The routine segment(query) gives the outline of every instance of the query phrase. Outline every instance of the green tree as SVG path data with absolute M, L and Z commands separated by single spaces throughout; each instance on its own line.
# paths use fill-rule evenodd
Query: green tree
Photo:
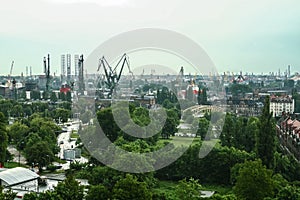
M 259 128 L 258 130 L 258 125 L 259 121 L 258 118 L 252 117 L 250 117 L 247 122 L 247 124 L 245 130 L 244 142 L 244 149 L 248 152 L 254 151 L 255 150 L 255 146 L 256 138 L 258 134 Z
M 198 94 L 197 98 L 199 106 L 200 105 L 207 105 L 208 101 L 207 100 L 207 89 L 205 87 L 197 86 L 199 87 Z
M 86 124 L 86 123 L 90 122 L 91 118 L 92 120 L 93 114 L 90 110 L 86 110 L 81 116 L 80 114 L 80 118 L 82 122 L 82 123 Z
M 64 123 L 67 122 L 70 117 L 71 113 L 71 111 L 63 108 L 58 108 L 54 110 L 54 120 L 55 118 L 56 122 L 60 122 Z
M 266 197 L 272 197 L 274 192 L 274 184 L 272 178 L 272 170 L 266 169 L 266 167 L 262 164 L 261 160 L 258 160 L 254 161 L 247 161 L 243 164 L 241 165 L 235 186 L 234 187 L 234 192 L 238 198 L 238 199 L 251 200 L 261 200 L 265 198 Z
M 7 149 L 6 151 L 8 144 L 8 140 L 6 124 L 7 122 L 5 117 L 3 113 L 1 111 L 0 114 L 0 164 L 2 164 L 3 165 L 6 160 L 6 155 Z
M 66 101 L 71 102 L 72 102 L 72 98 L 71 93 L 69 90 L 66 94 Z
M 260 117 L 259 124 L 259 129 L 257 137 L 256 146 L 256 152 L 258 156 L 262 161 L 264 165 L 265 165 L 269 168 L 272 168 L 274 164 L 273 161 L 274 161 L 275 143 L 275 136 L 276 132 L 274 119 L 272 117 L 272 113 L 270 113 L 270 100 L 268 95 L 265 100 L 265 102 L 262 113 Z
M 221 144 L 224 146 L 229 146 L 227 147 L 236 146 L 234 145 L 235 131 L 235 125 L 234 127 L 235 116 L 229 113 L 226 113 L 225 121 L 223 127 L 222 132 L 220 136 Z
M 40 92 L 35 90 L 34 90 L 32 91 L 31 91 L 30 95 L 31 99 L 36 100 L 40 99 L 41 97 Z
M 118 134 L 120 130 L 120 129 L 114 120 L 114 119 L 111 108 L 106 108 L 97 112 L 97 118 L 100 125 L 103 131 L 108 138 L 113 142 L 118 138 Z
M 198 122 L 198 126 L 197 135 L 201 137 L 202 140 L 204 140 L 209 127 L 210 122 L 205 118 L 200 118 Z
M 8 131 L 9 138 L 12 144 L 16 144 L 26 137 L 29 133 L 30 130 L 28 126 L 19 122 L 16 122 L 10 126 L 9 129 L 9 133 Z
M 176 196 L 177 194 L 178 199 L 186 200 L 190 200 L 199 199 L 201 193 L 200 190 L 201 190 L 201 186 L 198 181 L 199 180 L 195 180 L 192 178 L 188 181 L 186 181 L 186 179 L 181 180 L 177 186 L 175 190 Z
M 41 138 L 36 134 L 29 134 L 29 138 L 25 148 L 24 150 L 25 156 L 27 160 L 28 163 L 37 163 L 39 164 L 39 168 L 42 169 L 42 167 L 46 166 L 53 160 L 54 156 L 54 155 L 49 146 L 47 142 L 41 140 Z
M 68 200 L 82 200 L 84 196 L 84 187 L 79 185 L 79 182 L 74 179 L 74 177 L 70 176 L 62 182 L 59 183 L 55 189 L 56 194 L 61 198 L 59 199 Z
M 51 101 L 53 102 L 57 102 L 58 99 L 55 92 L 52 92 L 50 98 Z
M 167 139 L 172 135 L 174 135 L 177 131 L 177 127 L 179 124 L 179 120 L 178 115 L 175 110 L 171 109 L 172 110 L 167 110 L 167 116 L 166 121 L 162 129 L 162 130 L 161 134 L 163 138 Z
M 95 186 L 91 186 L 89 189 L 87 196 L 84 198 L 87 200 L 98 200 L 102 199 L 103 200 L 107 199 L 111 199 L 111 194 L 110 192 L 105 186 L 101 185 L 97 185 Z
M 125 178 L 118 181 L 115 185 L 113 189 L 113 197 L 114 199 L 125 200 L 131 199 L 133 200 L 146 199 L 144 200 L 150 199 L 148 200 L 152 199 L 152 195 L 151 191 L 147 188 L 147 186 L 145 182 L 139 182 L 135 176 L 128 174 L 127 173 Z
M 278 200 L 299 200 L 300 198 L 300 188 L 296 186 L 287 185 L 287 186 L 281 189 L 276 197 L 277 197 Z
M 18 105 L 14 105 L 11 111 L 11 116 L 18 117 L 22 117 L 24 113 L 23 111 L 23 107 L 21 105 L 17 104 Z
M 4 193 L 3 188 L 4 187 L 0 186 L 0 200 L 14 200 L 15 198 L 17 193 L 16 193 L 11 190 L 5 191 Z

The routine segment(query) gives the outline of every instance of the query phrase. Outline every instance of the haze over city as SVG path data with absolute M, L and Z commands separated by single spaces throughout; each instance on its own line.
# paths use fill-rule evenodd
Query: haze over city
M 128 31 L 141 28 L 161 28 L 175 31 L 184 35 L 198 43 L 212 59 L 220 74 L 225 71 L 236 72 L 262 73 L 277 72 L 279 68 L 283 72 L 290 64 L 292 73 L 296 72 L 300 65 L 299 57 L 300 51 L 300 26 L 299 22 L 300 6 L 298 1 L 289 0 L 283 2 L 278 0 L 272 1 L 240 1 L 236 0 L 204 1 L 176 1 L 167 0 L 163 1 L 113 0 L 108 1 L 100 0 L 30 0 L 26 1 L 3 1 L 0 8 L 0 21 L 1 25 L 0 36 L 0 74 L 7 75 L 12 61 L 15 61 L 13 75 L 18 75 L 25 72 L 26 66 L 32 66 L 33 74 L 43 74 L 43 58 L 46 54 L 51 53 L 52 73 L 60 74 L 60 54 L 84 54 L 86 58 L 96 47 L 113 36 Z

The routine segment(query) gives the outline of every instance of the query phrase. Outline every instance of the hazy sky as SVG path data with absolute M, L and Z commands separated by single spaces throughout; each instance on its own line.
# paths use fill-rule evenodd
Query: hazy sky
M 0 8 L 0 75 L 8 75 L 12 59 L 15 61 L 13 74 L 18 75 L 25 70 L 26 66 L 32 66 L 34 74 L 43 73 L 43 58 L 47 53 L 51 53 L 51 60 L 52 72 L 60 73 L 60 55 L 67 53 L 83 53 L 86 57 L 100 44 L 116 34 L 140 28 L 163 28 L 176 31 L 187 36 L 202 46 L 214 62 L 219 72 L 229 71 L 237 72 L 241 70 L 256 73 L 285 70 L 287 65 L 291 65 L 292 72 L 300 71 L 300 1 L 294 0 L 281 1 L 277 0 L 213 0 L 209 1 L 189 0 L 68 0 L 14 0 L 6 1 L 2 0 Z

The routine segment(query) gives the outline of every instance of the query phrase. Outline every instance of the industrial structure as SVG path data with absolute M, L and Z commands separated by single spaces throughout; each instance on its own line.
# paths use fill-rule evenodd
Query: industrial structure
M 111 98 L 111 96 L 115 90 L 120 80 L 125 64 L 127 65 L 129 72 L 132 76 L 133 78 L 133 74 L 130 68 L 128 55 L 124 54 L 123 55 L 117 63 L 115 67 L 113 69 L 110 65 L 104 56 L 99 60 L 99 65 L 97 71 L 99 72 L 103 67 L 104 71 L 104 76 L 101 77 L 99 82 L 101 87 L 102 91 L 108 91 L 107 96 L 107 98 Z M 121 67 L 119 71 L 118 72 L 118 68 L 121 63 Z

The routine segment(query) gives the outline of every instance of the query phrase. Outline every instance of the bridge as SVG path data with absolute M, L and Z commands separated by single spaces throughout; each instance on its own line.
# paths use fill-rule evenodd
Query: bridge
M 190 110 L 195 117 L 198 116 L 204 115 L 205 113 L 218 112 L 224 112 L 226 111 L 226 107 L 224 107 L 213 105 L 197 105 L 190 107 L 184 110 L 183 109 L 183 113 L 184 113 L 189 110 Z

